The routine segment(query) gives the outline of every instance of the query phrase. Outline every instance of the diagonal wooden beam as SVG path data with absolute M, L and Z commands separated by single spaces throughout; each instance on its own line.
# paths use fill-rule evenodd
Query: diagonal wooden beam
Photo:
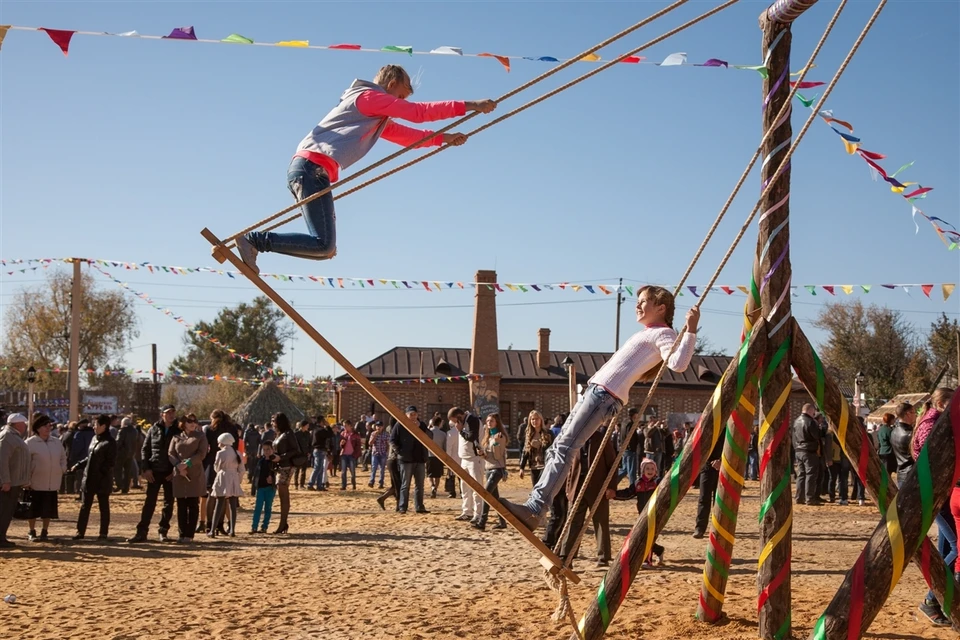
M 844 453 L 850 461 L 853 468 L 883 515 L 897 499 L 897 488 L 870 442 L 869 436 L 856 418 L 856 410 L 846 399 L 835 382 L 824 371 L 818 356 L 799 325 L 794 321 L 793 367 L 799 379 L 824 415 L 828 417 L 831 431 L 836 435 Z M 934 546 L 927 539 L 922 548 L 911 556 L 936 596 L 955 625 L 960 624 L 960 597 L 955 595 L 956 587 L 953 575 Z
M 574 584 L 581 582 L 579 576 L 567 568 L 563 568 L 563 563 L 534 533 L 528 529 L 496 498 L 471 476 L 441 448 L 435 444 L 430 436 L 424 433 L 408 418 L 404 412 L 365 376 L 278 293 L 256 274 L 232 251 L 224 247 L 219 239 L 205 227 L 200 234 L 220 251 L 224 257 L 280 308 L 287 316 L 333 359 L 373 398 L 411 434 L 435 456 L 441 460 L 450 470 L 482 497 L 487 504 L 510 524 L 542 554 L 541 562 L 553 573 L 561 573 Z
M 765 19 L 782 24 L 790 24 L 798 18 L 807 10 L 817 3 L 818 0 L 778 0 L 769 7 L 764 12 L 761 18 L 761 22 Z

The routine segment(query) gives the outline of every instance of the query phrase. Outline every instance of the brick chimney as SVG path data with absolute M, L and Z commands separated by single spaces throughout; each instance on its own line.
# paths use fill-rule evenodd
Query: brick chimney
M 549 368 L 551 362 L 551 358 L 549 342 L 549 338 L 551 332 L 549 328 L 539 328 L 538 333 L 537 367 L 541 369 L 545 369 Z
M 482 270 L 476 273 L 475 280 L 478 284 L 475 293 L 475 311 L 470 370 L 470 374 L 483 374 L 483 380 L 470 380 L 470 394 L 473 411 L 482 418 L 492 413 L 499 412 L 499 383 L 501 375 L 499 368 L 499 355 L 495 288 L 486 286 L 497 283 L 496 271 Z

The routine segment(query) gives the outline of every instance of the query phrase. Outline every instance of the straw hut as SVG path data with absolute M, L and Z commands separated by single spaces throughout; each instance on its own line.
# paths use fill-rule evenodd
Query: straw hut
M 885 404 L 869 414 L 864 420 L 869 424 L 878 424 L 882 423 L 884 414 L 889 413 L 896 415 L 896 407 L 903 402 L 909 403 L 916 406 L 928 399 L 929 393 L 912 393 L 910 394 L 900 394 L 891 399 Z
M 293 424 L 297 421 L 304 419 L 305 415 L 279 388 L 274 380 L 269 380 L 261 386 L 231 414 L 235 422 L 242 425 L 251 424 L 265 424 L 269 423 L 271 416 L 276 413 L 284 413 Z

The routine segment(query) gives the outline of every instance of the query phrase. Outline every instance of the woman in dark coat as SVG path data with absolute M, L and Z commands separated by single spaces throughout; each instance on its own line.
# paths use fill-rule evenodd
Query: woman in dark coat
M 172 482 L 174 498 L 176 499 L 179 536 L 178 542 L 187 542 L 193 540 L 198 524 L 200 507 L 200 499 L 206 492 L 203 461 L 208 452 L 208 442 L 204 433 L 200 430 L 198 420 L 194 414 L 189 414 L 180 420 L 180 433 L 171 440 L 168 454 L 175 470 Z
M 107 541 L 110 521 L 109 497 L 113 487 L 115 462 L 117 454 L 116 443 L 109 431 L 111 417 L 107 415 L 99 415 L 96 420 L 93 437 L 86 458 L 74 465 L 73 471 L 83 467 L 81 486 L 82 502 L 77 522 L 77 534 L 72 538 L 79 541 L 84 538 L 94 498 L 96 497 L 100 513 L 100 527 L 98 541 Z
M 288 532 L 288 524 L 287 519 L 290 508 L 290 496 L 289 487 L 295 468 L 294 459 L 306 453 L 301 451 L 295 435 L 292 431 L 289 419 L 282 413 L 278 413 L 273 416 L 272 420 L 277 436 L 273 443 L 275 448 L 274 460 L 277 464 L 276 477 L 277 490 L 280 500 L 280 521 L 274 534 L 283 534 Z

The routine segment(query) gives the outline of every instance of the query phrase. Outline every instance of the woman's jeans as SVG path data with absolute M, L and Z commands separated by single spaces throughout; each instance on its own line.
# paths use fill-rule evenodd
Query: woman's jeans
M 326 480 L 327 451 L 316 449 L 313 452 L 313 471 L 308 483 L 308 487 L 313 487 L 322 488 Z
M 525 504 L 535 515 L 541 515 L 546 507 L 552 503 L 553 499 L 564 487 L 572 459 L 606 420 L 613 418 L 623 403 L 601 386 L 590 384 L 571 412 L 552 445 L 547 449 L 544 468 L 541 476 Z
M 259 252 L 273 252 L 298 257 L 319 260 L 330 259 L 336 255 L 336 240 L 334 198 L 332 193 L 328 193 L 300 207 L 309 234 L 297 233 L 253 232 L 247 234 L 247 238 Z M 298 202 L 329 187 L 330 180 L 325 169 L 304 158 L 294 157 L 288 167 L 287 180 L 289 190 Z
M 257 489 L 256 494 L 255 506 L 253 514 L 252 526 L 252 530 L 257 530 L 260 525 L 260 521 L 261 513 L 263 513 L 263 519 L 262 530 L 267 530 L 272 512 L 272 508 L 275 496 L 277 491 L 275 486 L 262 487 Z
M 505 469 L 488 469 L 485 474 L 485 490 L 495 497 L 499 499 L 499 493 L 498 486 L 500 482 L 504 477 L 505 473 Z M 478 519 L 479 526 L 484 527 L 488 518 L 490 507 L 488 503 L 484 502 L 482 508 L 481 513 Z M 501 524 L 505 525 L 505 521 L 502 516 L 498 519 Z

